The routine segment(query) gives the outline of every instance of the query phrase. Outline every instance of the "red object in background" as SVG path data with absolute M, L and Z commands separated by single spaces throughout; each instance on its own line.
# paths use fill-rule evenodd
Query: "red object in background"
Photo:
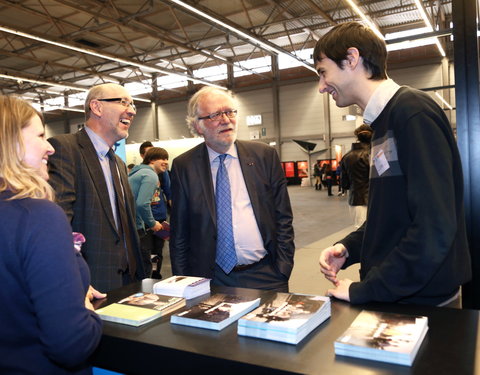
M 333 159 L 326 159 L 322 160 L 319 160 L 319 163 L 320 167 L 324 164 L 331 164 L 332 168 L 332 170 L 336 170 L 338 164 L 337 160 Z
M 308 165 L 307 161 L 297 161 L 297 166 L 298 176 L 299 178 L 308 177 Z
M 284 163 L 285 165 L 284 169 L 285 173 L 285 177 L 289 178 L 290 177 L 295 177 L 295 173 L 294 162 L 286 162 Z

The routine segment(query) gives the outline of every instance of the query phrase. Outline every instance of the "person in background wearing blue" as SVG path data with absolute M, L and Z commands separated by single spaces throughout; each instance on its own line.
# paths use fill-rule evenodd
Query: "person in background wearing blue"
M 158 147 L 150 147 L 147 152 L 141 164 L 134 167 L 129 174 L 128 180 L 134 196 L 136 208 L 136 226 L 140 238 L 141 246 L 142 256 L 147 277 L 150 277 L 152 273 L 152 267 L 151 258 L 153 243 L 153 233 L 162 229 L 162 223 L 155 219 L 152 210 L 152 200 L 159 189 L 159 181 L 158 174 L 165 171 L 168 166 L 168 154 L 165 149 Z
M 160 186 L 155 192 L 151 202 L 151 208 L 154 219 L 161 223 L 167 221 L 168 212 L 168 208 L 171 207 L 171 188 L 170 175 L 168 169 L 168 163 L 158 175 Z M 161 269 L 163 262 L 163 250 L 165 239 L 155 235 L 156 236 L 152 236 L 152 249 L 151 253 L 155 256 L 152 258 L 152 262 L 155 266 L 152 274 L 152 278 L 160 279 L 162 278 Z M 149 141 L 145 141 L 140 145 L 139 152 L 142 159 L 145 157 L 145 153 L 154 145 Z
M 102 330 L 102 323 L 89 300 L 104 296 L 89 286 L 90 278 L 88 267 L 79 251 L 74 246 L 71 227 L 63 210 L 54 203 L 54 193 L 48 182 L 47 160 L 55 151 L 45 138 L 44 127 L 41 115 L 25 101 L 14 97 L 0 96 L 0 285 L 0 299 L 4 302 L 0 311 L 0 374 L 91 374 L 91 368 L 85 363 L 100 341 Z

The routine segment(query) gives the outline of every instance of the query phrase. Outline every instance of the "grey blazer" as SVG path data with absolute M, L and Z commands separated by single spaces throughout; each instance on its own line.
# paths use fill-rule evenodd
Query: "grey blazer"
M 123 239 L 121 242 L 114 220 L 104 175 L 94 147 L 86 131 L 83 129 L 75 134 L 65 134 L 48 139 L 55 149 L 55 153 L 49 157 L 49 168 L 50 182 L 56 193 L 57 202 L 64 210 L 71 223 L 73 231 L 82 233 L 85 237 L 86 241 L 82 248 L 82 253 L 89 266 L 91 275 L 91 284 L 100 291 L 108 291 L 123 285 L 122 274 L 118 272 L 122 267 L 121 262 L 124 251 Z M 128 181 L 125 163 L 117 156 L 121 182 L 125 193 L 125 198 L 131 231 L 137 270 L 136 275 L 138 280 L 145 278 L 141 259 L 140 246 L 135 224 L 135 208 L 132 194 Z

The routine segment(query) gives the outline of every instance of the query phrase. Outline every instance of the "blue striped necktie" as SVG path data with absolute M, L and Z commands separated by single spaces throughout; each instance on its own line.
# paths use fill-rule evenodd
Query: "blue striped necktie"
M 218 155 L 219 165 L 216 178 L 216 205 L 217 229 L 216 263 L 228 274 L 237 265 L 237 258 L 235 250 L 234 241 L 232 221 L 232 216 L 231 195 L 230 184 L 227 171 L 224 162 L 227 154 Z

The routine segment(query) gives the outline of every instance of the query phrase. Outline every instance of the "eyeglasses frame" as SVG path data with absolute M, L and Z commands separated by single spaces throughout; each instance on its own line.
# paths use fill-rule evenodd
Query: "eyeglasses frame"
M 238 111 L 239 110 L 233 109 L 225 111 L 220 111 L 210 114 L 206 116 L 201 117 L 197 117 L 198 120 L 204 120 L 219 121 L 223 116 L 224 115 L 228 117 L 226 118 L 232 119 L 237 117 Z M 230 116 L 226 113 L 233 113 L 233 116 Z M 216 119 L 214 118 L 218 116 L 218 118 Z
M 131 107 L 136 113 L 136 106 L 133 101 L 131 102 L 126 99 L 122 98 L 99 98 L 95 99 L 95 100 L 103 102 L 116 102 L 120 104 L 126 108 Z

